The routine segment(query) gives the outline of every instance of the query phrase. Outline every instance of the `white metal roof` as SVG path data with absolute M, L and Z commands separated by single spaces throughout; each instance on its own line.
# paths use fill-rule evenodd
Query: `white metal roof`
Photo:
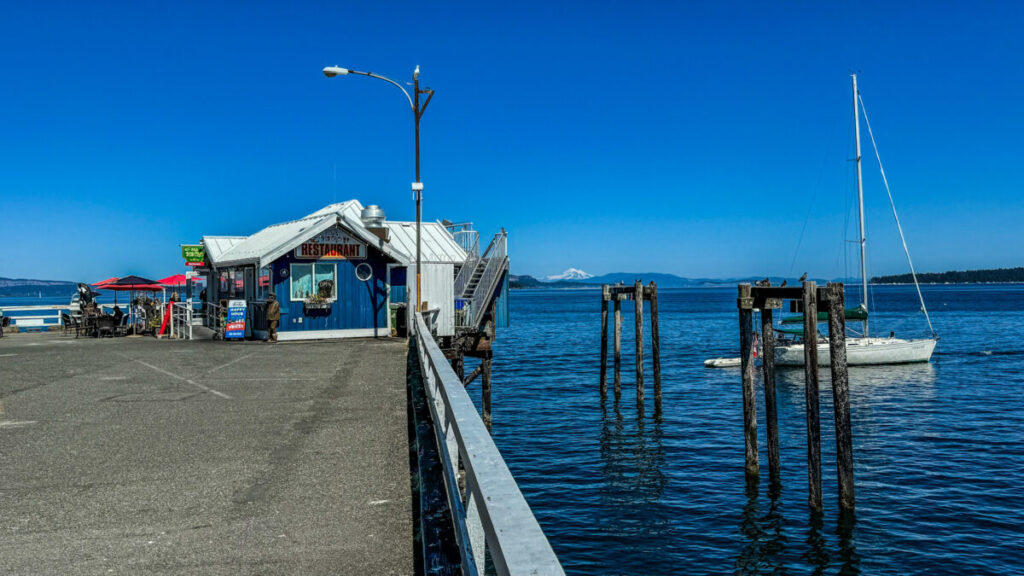
M 206 247 L 206 255 L 212 262 L 217 262 L 222 258 L 223 254 L 247 238 L 243 236 L 206 236 L 201 240 Z
M 374 247 L 400 263 L 409 264 L 415 262 L 415 223 L 403 222 L 384 222 L 390 231 L 390 241 L 385 242 L 369 231 L 361 220 L 362 205 L 357 199 L 345 202 L 329 205 L 301 219 L 269 226 L 248 237 L 206 236 L 203 240 L 212 264 L 218 267 L 232 266 L 246 264 L 267 265 L 309 239 L 334 226 L 340 226 L 370 246 Z M 465 261 L 466 254 L 441 224 L 424 222 L 423 227 L 423 261 L 428 262 L 444 262 L 461 263 Z
M 452 236 L 444 226 L 437 222 L 422 222 L 422 261 L 428 263 L 451 263 L 462 264 L 467 259 L 467 254 L 456 242 Z M 415 263 L 416 245 L 416 222 L 398 222 L 386 221 L 385 226 L 390 232 L 389 243 L 400 251 L 411 256 L 411 263 Z

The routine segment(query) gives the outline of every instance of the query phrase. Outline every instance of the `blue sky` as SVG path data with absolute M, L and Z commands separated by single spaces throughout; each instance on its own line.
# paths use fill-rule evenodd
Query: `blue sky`
M 861 71 L 860 83 L 916 265 L 925 271 L 1022 265 L 1024 201 L 1019 165 L 1024 129 L 1024 53 L 1020 40 L 1024 9 L 1020 3 L 623 2 L 427 3 L 47 3 L 7 3 L 0 25 L 0 213 L 3 219 L 0 276 L 90 280 L 132 273 L 158 278 L 184 269 L 177 247 L 206 235 L 251 233 L 268 224 L 300 217 L 332 201 L 353 198 L 382 205 L 392 219 L 414 219 L 412 113 L 396 88 L 366 77 L 324 78 L 319 69 L 334 64 L 408 80 L 418 63 L 424 83 L 437 91 L 422 123 L 425 219 L 473 220 L 483 232 L 509 229 L 514 273 L 548 275 L 572 266 L 592 272 L 659 271 L 687 276 L 794 275 L 854 275 L 852 136 L 851 71 Z M 876 166 L 864 162 L 871 273 L 900 273 L 907 269 Z

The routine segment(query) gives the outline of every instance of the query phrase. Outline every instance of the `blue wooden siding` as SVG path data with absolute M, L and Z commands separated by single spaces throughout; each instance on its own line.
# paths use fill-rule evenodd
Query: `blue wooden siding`
M 273 263 L 274 292 L 281 305 L 282 316 L 279 328 L 282 332 L 289 331 L 369 329 L 376 328 L 386 331 L 388 318 L 387 279 L 387 259 L 375 249 L 368 248 L 367 260 L 322 260 L 296 259 L 291 252 Z M 303 301 L 290 301 L 290 264 L 295 263 L 307 264 L 313 262 L 336 265 L 337 269 L 336 276 L 337 299 L 329 310 L 305 312 Z M 373 277 L 364 283 L 355 276 L 355 267 L 362 262 L 368 262 L 373 270 Z M 289 271 L 282 276 L 281 270 Z M 302 317 L 301 325 L 297 320 Z
M 390 303 L 407 303 L 407 268 L 403 267 L 395 267 L 391 269 L 391 288 Z

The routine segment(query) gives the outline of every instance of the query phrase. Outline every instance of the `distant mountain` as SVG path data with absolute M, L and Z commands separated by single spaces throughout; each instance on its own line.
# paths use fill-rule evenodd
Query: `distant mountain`
M 13 279 L 0 277 L 0 296 L 11 297 L 54 296 L 66 296 L 70 298 L 77 288 L 77 284 L 73 282 L 46 280 L 24 279 Z
M 550 282 L 564 280 L 586 280 L 591 278 L 594 276 L 582 270 L 570 267 L 560 274 L 548 276 L 546 280 Z
M 582 288 L 596 286 L 598 284 L 591 284 L 584 281 L 570 281 L 564 280 L 549 282 L 541 281 L 530 275 L 509 275 L 509 289 L 516 289 L 556 288 Z
M 949 271 L 941 273 L 928 273 L 918 274 L 918 282 L 923 283 L 936 283 L 940 284 L 951 283 L 1024 283 L 1024 267 L 1016 267 L 1016 268 L 957 271 Z M 913 283 L 913 278 L 911 274 L 902 274 L 900 275 L 881 276 L 872 278 L 869 282 L 876 283 L 905 284 Z
M 585 279 L 573 280 L 544 281 L 528 275 L 510 276 L 510 288 L 577 288 L 597 286 L 604 284 L 621 284 L 632 285 L 638 279 L 645 285 L 653 281 L 661 288 L 734 286 L 740 283 L 748 283 L 753 284 L 765 278 L 764 276 L 735 277 L 727 278 L 689 278 L 667 273 L 646 272 L 642 273 L 637 272 L 631 273 L 617 272 L 596 276 L 589 276 Z M 778 286 L 785 280 L 789 286 L 800 285 L 798 278 L 785 278 L 773 275 L 770 279 L 774 286 Z M 841 279 L 810 278 L 821 285 L 831 281 L 838 281 L 850 284 L 859 284 L 859 280 L 851 278 Z

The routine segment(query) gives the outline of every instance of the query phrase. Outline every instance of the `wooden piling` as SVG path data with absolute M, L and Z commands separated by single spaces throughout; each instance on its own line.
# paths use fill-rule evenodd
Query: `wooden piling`
M 742 393 L 744 418 L 745 462 L 745 472 L 748 477 L 759 475 L 759 469 L 757 439 L 756 406 L 756 397 L 753 374 L 754 363 L 753 352 L 753 303 L 750 284 L 739 284 L 738 289 L 738 298 L 737 303 L 739 310 L 741 369 L 742 377 Z
M 773 315 L 772 308 L 766 304 L 761 310 L 762 351 L 761 355 L 764 389 L 765 411 L 765 417 L 767 432 L 767 443 L 769 462 L 769 473 L 772 481 L 778 481 L 780 474 L 779 437 L 777 411 L 775 376 Z
M 660 403 L 662 398 L 661 379 L 660 344 L 659 330 L 658 309 L 657 287 L 655 283 L 651 282 L 647 288 L 649 295 L 651 310 L 650 309 L 651 321 L 651 344 L 653 368 L 654 393 L 656 406 Z
M 837 454 L 837 471 L 840 507 L 844 510 L 853 510 L 855 506 L 854 473 L 847 359 L 845 342 L 844 289 L 843 283 L 829 283 L 828 288 L 828 302 L 830 365 L 832 381 L 834 414 Z
M 805 387 L 808 465 L 808 479 L 809 489 L 808 498 L 809 506 L 814 510 L 819 511 L 823 509 L 821 487 L 819 390 L 818 385 L 817 316 L 817 289 L 815 281 L 804 281 L 803 287 Z
M 465 364 L 463 351 L 459 350 L 455 354 L 454 358 L 451 359 L 451 364 L 454 371 L 461 381 L 465 378 L 464 370 Z
M 617 293 L 614 297 L 614 371 L 613 378 L 614 394 L 617 401 L 621 395 L 621 336 L 622 328 L 621 301 Z
M 606 284 L 602 289 L 601 314 L 601 352 L 600 356 L 601 360 L 600 371 L 600 394 L 603 399 L 607 394 L 607 383 L 606 378 L 607 374 L 608 322 L 608 301 L 609 291 Z
M 489 433 L 492 427 L 491 394 L 491 359 L 489 354 L 488 357 L 484 358 L 481 363 L 482 369 L 482 397 L 481 401 L 482 415 L 482 419 Z
M 635 283 L 635 336 L 636 384 L 637 402 L 641 404 L 644 400 L 643 362 L 643 286 L 638 279 Z

